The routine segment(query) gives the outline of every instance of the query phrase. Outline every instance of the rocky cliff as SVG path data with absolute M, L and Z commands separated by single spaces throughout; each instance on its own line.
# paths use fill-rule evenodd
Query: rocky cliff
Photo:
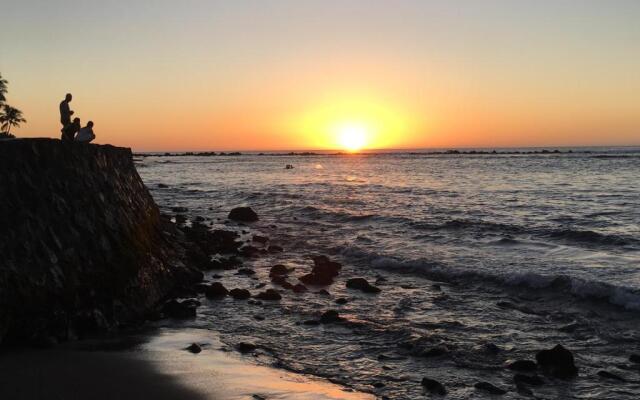
M 28 341 L 46 338 L 66 339 L 88 331 L 108 329 L 143 316 L 169 293 L 181 268 L 180 249 L 173 239 L 170 225 L 160 214 L 159 210 L 135 169 L 130 149 L 116 147 L 70 143 L 48 139 L 0 140 L 0 304 L 0 342 Z

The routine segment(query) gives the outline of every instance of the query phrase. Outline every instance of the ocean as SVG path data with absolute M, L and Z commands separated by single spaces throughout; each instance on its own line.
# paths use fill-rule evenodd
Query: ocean
M 475 398 L 474 382 L 487 381 L 508 391 L 502 398 L 551 398 L 636 399 L 640 394 L 640 369 L 628 360 L 640 347 L 640 147 L 561 149 L 560 153 L 513 149 L 495 154 L 436 154 L 425 152 L 393 152 L 370 154 L 246 154 L 234 156 L 136 156 L 137 169 L 163 211 L 172 215 L 171 207 L 185 207 L 187 218 L 204 217 L 213 228 L 237 230 L 246 241 L 256 234 L 270 237 L 270 243 L 284 247 L 284 252 L 246 260 L 243 265 L 256 271 L 254 276 L 238 275 L 234 270 L 208 272 L 207 280 L 220 280 L 227 287 L 254 289 L 262 282 L 286 292 L 268 280 L 269 267 L 279 263 L 295 269 L 294 277 L 310 271 L 312 255 L 324 254 L 344 265 L 339 279 L 322 293 L 318 287 L 302 294 L 286 293 L 281 301 L 256 305 L 229 299 L 218 301 L 204 299 L 197 318 L 187 325 L 218 331 L 230 345 L 247 339 L 261 345 L 254 361 L 320 377 L 389 399 L 413 399 L 425 396 L 419 381 L 426 376 L 446 384 L 449 398 Z M 543 386 L 518 390 L 513 381 L 514 372 L 503 367 L 514 359 L 535 359 L 535 352 L 559 344 L 573 351 L 581 375 L 569 382 L 548 378 Z M 259 215 L 261 220 L 246 227 L 227 220 L 228 211 L 237 206 L 251 206 Z M 375 296 L 345 288 L 344 279 L 362 276 L 383 290 Z M 319 326 L 304 324 L 328 309 L 337 310 L 346 322 Z M 611 372 L 625 381 L 600 376 L 600 371 Z

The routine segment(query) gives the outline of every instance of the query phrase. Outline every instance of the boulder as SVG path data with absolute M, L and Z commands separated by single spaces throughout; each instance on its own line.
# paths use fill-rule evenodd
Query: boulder
M 436 380 L 424 377 L 421 382 L 421 385 L 431 393 L 443 396 L 447 393 L 445 388 L 444 385 L 437 381 Z
M 347 288 L 356 289 L 366 293 L 378 293 L 382 290 L 370 284 L 366 279 L 358 277 L 359 278 L 352 278 L 347 280 L 346 285 Z
M 244 222 L 254 222 L 259 220 L 258 215 L 254 210 L 249 207 L 236 207 L 229 212 L 228 219 L 232 220 Z
M 251 296 L 251 292 L 250 294 L 249 290 L 245 289 L 233 288 L 229 293 L 230 296 L 235 299 L 242 300 L 249 299 Z
M 547 373 L 555 377 L 562 379 L 568 379 L 573 377 L 578 373 L 578 369 L 574 363 L 574 358 L 572 353 L 561 345 L 557 345 L 553 348 L 548 350 L 542 350 L 536 354 L 536 359 L 539 366 Z
M 313 258 L 314 266 L 311 272 L 299 278 L 300 281 L 306 284 L 324 286 L 332 284 L 335 277 L 337 277 L 342 267 L 341 263 L 334 262 L 325 256 L 315 256 Z
M 196 343 L 193 343 L 184 350 L 186 350 L 192 353 L 197 354 L 201 352 L 202 351 L 201 346 Z
M 327 310 L 321 315 L 320 320 L 321 324 L 326 324 L 338 322 L 342 320 L 340 316 L 339 315 L 338 311 L 334 310 Z
M 208 298 L 222 298 L 228 295 L 228 290 L 219 282 L 214 282 L 208 286 L 205 290 L 205 296 Z
M 279 292 L 274 289 L 267 289 L 267 290 L 256 295 L 255 298 L 262 300 L 274 300 L 272 301 L 280 300 L 282 297 Z
M 335 302 L 336 304 L 343 305 L 347 303 L 349 301 L 346 298 L 342 297 L 335 300 Z
M 257 345 L 247 342 L 241 342 L 236 345 L 237 350 L 242 353 L 244 354 L 252 352 L 256 350 L 257 349 Z
M 281 264 L 279 264 L 271 267 L 270 271 L 269 276 L 281 276 L 288 275 L 289 271 L 287 267 Z
M 307 291 L 308 290 L 306 286 L 302 284 L 298 283 L 292 287 L 293 292 L 296 293 L 302 293 Z
M 248 268 L 241 268 L 235 273 L 238 275 L 246 275 L 248 276 L 255 275 L 255 270 Z
M 500 388 L 488 382 L 479 382 L 475 384 L 474 385 L 475 388 L 482 391 L 495 395 L 502 395 L 507 393 L 507 391 Z
M 525 385 L 534 386 L 539 386 L 544 384 L 544 380 L 540 377 L 537 375 L 533 375 L 518 374 L 514 375 L 514 381 L 517 386 Z
M 176 300 L 171 300 L 166 303 L 162 306 L 162 311 L 167 317 L 177 319 L 181 319 L 194 318 L 196 315 L 196 307 L 194 304 L 187 301 L 180 302 Z
M 269 241 L 269 238 L 265 236 L 255 235 L 253 235 L 252 239 L 253 241 L 258 243 L 265 244 Z
M 537 367 L 536 363 L 530 360 L 517 360 L 507 364 L 507 368 L 516 371 L 534 371 L 538 368 Z

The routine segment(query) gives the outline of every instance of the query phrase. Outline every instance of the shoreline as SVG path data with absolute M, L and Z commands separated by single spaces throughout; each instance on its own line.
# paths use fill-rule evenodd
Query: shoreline
M 0 398 L 23 399 L 57 398 L 74 399 L 133 399 L 138 398 L 200 400 L 282 399 L 286 400 L 303 399 L 332 400 L 336 399 L 359 400 L 375 399 L 373 395 L 357 392 L 321 379 L 252 363 L 247 356 L 238 355 L 220 341 L 216 332 L 203 329 L 173 327 L 157 329 L 153 333 L 123 334 L 111 339 L 97 339 L 67 343 L 48 350 L 12 349 L 3 352 L 0 358 Z M 203 350 L 195 355 L 184 349 L 192 343 L 199 343 Z

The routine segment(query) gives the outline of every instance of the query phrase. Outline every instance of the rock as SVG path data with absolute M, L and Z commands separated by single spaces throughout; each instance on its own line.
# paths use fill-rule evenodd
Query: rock
M 262 321 L 266 318 L 264 316 L 260 315 L 254 315 L 253 318 L 258 321 Z
M 222 298 L 228 295 L 228 290 L 219 282 L 212 282 L 205 290 L 205 296 L 208 298 Z
M 229 293 L 230 296 L 235 299 L 241 300 L 248 299 L 251 297 L 251 292 L 250 294 L 249 290 L 245 289 L 233 288 Z
M 190 352 L 196 354 L 201 352 L 202 351 L 201 346 L 196 343 L 193 343 L 185 349 L 189 351 Z
M 323 276 L 311 273 L 299 277 L 299 280 L 305 284 L 310 285 L 324 286 L 329 285 L 333 283 L 333 277 L 327 276 Z
M 282 298 L 278 291 L 274 289 L 267 289 L 267 290 L 256 295 L 255 298 L 263 300 L 271 300 L 276 301 L 274 300 L 279 300 Z
M 248 268 L 240 268 L 237 272 L 236 274 L 239 275 L 246 275 L 248 276 L 255 275 L 256 272 L 252 269 Z
M 332 284 L 335 277 L 337 277 L 342 267 L 341 263 L 334 262 L 325 256 L 315 256 L 313 258 L 314 266 L 311 272 L 299 278 L 300 281 L 306 284 L 324 286 Z
M 536 359 L 539 366 L 547 373 L 555 377 L 562 379 L 567 379 L 573 377 L 577 374 L 578 370 L 574 363 L 574 358 L 572 353 L 561 345 L 556 345 L 555 347 L 549 350 L 542 350 L 536 354 Z
M 269 238 L 265 236 L 255 235 L 253 235 L 252 240 L 255 242 L 263 244 L 267 243 L 269 240 Z
M 629 361 L 635 363 L 640 363 L 640 354 L 631 354 L 629 357 Z
M 346 298 L 342 297 L 337 299 L 336 298 L 335 303 L 338 304 L 343 305 L 347 303 L 349 301 Z
M 275 245 L 269 245 L 267 251 L 270 253 L 280 253 L 284 251 L 284 250 L 281 246 Z
M 517 386 L 522 385 L 539 386 L 544 384 L 544 380 L 540 377 L 538 375 L 534 375 L 516 374 L 513 379 Z
M 366 293 L 378 293 L 382 290 L 370 284 L 366 279 L 362 278 L 352 278 L 347 280 L 346 285 L 347 288 L 356 289 Z
M 327 310 L 321 315 L 320 320 L 321 324 L 326 324 L 333 323 L 341 321 L 341 318 L 336 310 Z
M 176 300 L 171 300 L 163 305 L 162 311 L 165 315 L 171 318 L 179 319 L 183 319 L 192 318 L 196 316 L 196 308 L 193 304 L 186 301 L 180 302 Z
M 445 388 L 444 385 L 437 381 L 433 379 L 427 378 L 426 377 L 422 379 L 421 384 L 425 388 L 432 393 L 443 396 L 447 393 Z
M 313 326 L 321 324 L 320 323 L 320 321 L 314 320 L 306 320 L 302 323 L 305 325 Z
M 423 357 L 427 358 L 432 357 L 436 357 L 448 354 L 448 349 L 444 347 L 435 347 L 430 349 L 421 351 L 418 355 L 419 357 Z
M 172 209 L 170 210 L 175 213 L 183 213 L 188 211 L 189 210 L 185 207 L 181 207 L 178 206 L 170 208 Z
M 262 282 L 258 283 L 255 287 L 257 289 L 258 289 L 262 288 L 266 286 L 266 283 Z
M 302 284 L 298 283 L 299 284 L 294 285 L 292 289 L 294 292 L 295 293 L 302 293 L 307 291 L 308 290 L 307 287 Z
M 512 362 L 507 365 L 507 368 L 516 371 L 534 371 L 538 368 L 537 367 L 536 363 L 530 360 L 517 360 Z
M 474 385 L 475 388 L 479 390 L 485 391 L 491 394 L 498 395 L 502 395 L 507 393 L 508 392 L 488 382 L 486 382 L 482 381 L 484 382 L 479 382 L 475 384 Z
M 328 290 L 322 289 L 315 293 L 322 296 L 329 297 L 330 295 L 331 294 L 327 291 Z
M 259 220 L 258 215 L 254 210 L 249 207 L 238 207 L 231 210 L 228 216 L 229 219 L 232 220 L 244 222 L 254 222 Z
M 168 185 L 160 183 L 158 184 L 158 188 L 168 188 Z
M 496 345 L 492 343 L 485 343 L 482 347 L 483 350 L 487 353 L 494 355 L 500 353 L 501 349 Z
M 597 374 L 601 377 L 610 379 L 617 380 L 623 382 L 627 382 L 625 381 L 627 380 L 620 376 L 610 372 L 604 370 L 600 370 Z
M 269 276 L 273 277 L 274 276 L 284 276 L 289 274 L 289 269 L 285 266 L 281 264 L 279 264 L 271 267 L 270 271 Z
M 244 354 L 252 352 L 256 350 L 258 348 L 255 344 L 247 342 L 241 342 L 236 345 L 237 350 L 242 353 Z
M 375 382 L 371 385 L 376 388 L 381 388 L 386 386 L 385 383 L 381 382 Z
M 280 285 L 282 285 L 289 282 L 287 282 L 287 277 L 282 275 L 275 275 L 271 277 L 271 281 L 275 284 Z
M 246 245 L 240 249 L 240 255 L 244 257 L 257 257 L 262 253 L 261 250 L 255 247 L 250 245 Z

